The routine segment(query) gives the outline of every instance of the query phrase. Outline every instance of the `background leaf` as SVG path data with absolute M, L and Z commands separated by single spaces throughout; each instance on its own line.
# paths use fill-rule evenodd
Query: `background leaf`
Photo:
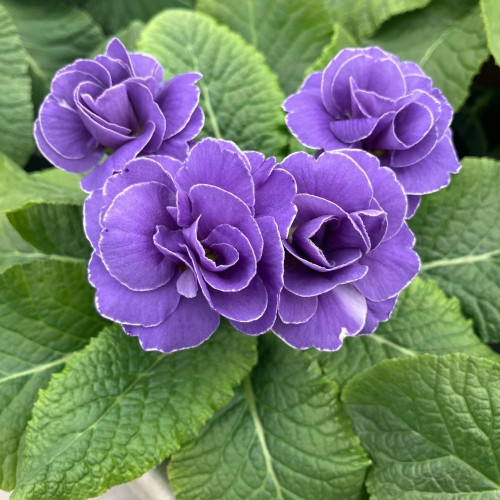
M 494 0 L 480 0 L 480 4 L 488 42 L 488 45 L 497 63 L 500 64 L 500 5 L 498 1 Z
M 402 59 L 416 61 L 433 80 L 435 86 L 440 88 L 455 109 L 459 108 L 467 97 L 470 82 L 488 55 L 485 36 L 477 0 L 433 0 L 428 7 L 396 17 L 388 21 L 373 37 L 363 40 L 365 45 L 377 45 L 396 54 Z
M 327 0 L 334 21 L 339 22 L 345 26 L 359 38 L 372 35 L 382 23 L 393 16 L 416 9 L 424 7 L 429 4 L 431 0 Z
M 204 14 L 175 10 L 162 12 L 150 22 L 143 31 L 138 43 L 138 49 L 154 56 L 163 64 L 167 78 L 183 72 L 198 71 L 204 75 L 199 84 L 201 91 L 201 104 L 205 113 L 205 134 L 234 141 L 243 149 L 256 149 L 268 155 L 280 154 L 287 144 L 287 135 L 284 129 L 284 114 L 280 107 L 284 99 L 275 76 L 265 64 L 263 56 L 226 27 L 217 25 L 212 19 Z
M 207 13 L 223 24 L 242 35 L 245 40 L 258 48 L 264 55 L 270 67 L 277 73 L 282 89 L 288 94 L 295 92 L 302 82 L 304 71 L 319 55 L 323 46 L 327 44 L 332 34 L 332 25 L 325 0 L 275 0 L 271 2 L 264 0 L 235 1 L 231 0 L 198 0 L 197 10 Z
M 498 307 L 500 300 L 500 205 L 500 162 L 483 158 L 464 158 L 462 171 L 453 178 L 449 187 L 435 194 L 424 197 L 420 208 L 410 224 L 417 237 L 416 249 L 421 257 L 424 276 L 432 277 L 450 295 L 455 295 L 460 299 L 465 316 L 473 318 L 476 330 L 485 341 L 500 341 L 500 311 Z
M 9 14 L 5 8 L 0 4 L 0 140 L 0 150 L 21 164 L 25 163 L 30 156 L 34 144 L 32 136 L 33 108 L 31 100 L 31 84 L 28 72 L 28 62 L 27 55 L 22 46 L 20 38 Z
M 73 180 L 70 181 L 65 179 L 71 174 L 56 174 L 51 170 L 46 174 L 39 173 L 35 174 L 28 174 L 21 169 L 9 159 L 0 153 L 0 213 L 22 208 L 30 204 L 37 203 L 63 203 L 81 204 L 85 198 L 85 193 L 79 189 L 75 189 Z
M 500 357 L 481 341 L 474 333 L 471 321 L 464 318 L 461 313 L 459 301 L 454 297 L 448 298 L 433 281 L 416 278 L 410 286 L 402 292 L 391 318 L 388 322 L 380 324 L 375 333 L 356 337 L 346 338 L 343 346 L 339 351 L 319 353 L 318 360 L 327 376 L 342 386 L 354 375 L 388 358 L 409 357 L 424 353 L 439 354 L 462 352 L 470 355 L 486 357 L 500 361 Z
M 132 21 L 136 19 L 146 21 L 162 10 L 169 8 L 194 8 L 197 0 L 108 0 L 104 1 L 100 0 L 89 0 L 81 2 L 84 7 L 104 29 L 108 33 L 114 33 L 125 27 Z
M 41 257 L 45 257 L 40 252 L 26 242 L 12 226 L 9 221 L 6 214 L 0 214 L 0 272 L 2 272 L 9 267 L 29 261 Z
M 359 374 L 348 383 L 343 393 L 343 401 L 364 446 L 375 463 L 366 483 L 372 500 L 452 498 L 492 500 L 500 496 L 500 421 L 497 417 L 500 411 L 500 365 L 485 359 L 469 357 L 459 353 L 440 357 L 424 355 L 410 359 L 386 361 Z
M 343 49 L 349 47 L 355 47 L 359 45 L 352 35 L 341 25 L 337 23 L 334 24 L 333 33 L 330 43 L 328 45 L 324 46 L 320 55 L 311 66 L 306 69 L 305 74 L 307 75 L 316 71 L 322 71 L 337 54 Z
M 7 216 L 11 224 L 28 243 L 45 254 L 64 255 L 89 260 L 91 249 L 83 230 L 82 205 L 48 204 L 43 203 L 28 206 L 22 209 L 9 212 Z
M 69 6 L 59 0 L 2 0 L 3 4 L 9 12 L 20 35 L 23 46 L 29 55 L 28 61 L 33 81 L 34 102 L 37 108 L 49 90 L 50 82 L 55 72 L 60 68 L 72 62 L 76 59 L 86 57 L 92 49 L 102 41 L 103 34 L 100 28 L 87 13 L 80 9 Z
M 177 499 L 196 499 L 293 498 L 312 499 L 335 498 L 346 500 L 360 498 L 366 469 L 369 464 L 340 405 L 337 386 L 323 377 L 316 361 L 310 359 L 302 352 L 291 349 L 271 334 L 267 334 L 259 343 L 259 363 L 228 406 L 219 411 L 208 423 L 197 438 L 174 455 L 168 471 Z
M 88 283 L 85 263 L 52 260 L 15 266 L 0 275 L 0 443 L 0 488 L 8 490 L 14 488 L 20 441 L 31 413 L 39 389 L 45 387 L 53 373 L 60 370 L 75 350 L 82 348 L 105 324 L 98 316 L 93 306 L 93 290 Z
M 128 337 L 119 326 L 106 329 L 86 348 L 73 356 L 62 373 L 53 377 L 47 390 L 41 392 L 33 411 L 33 417 L 27 428 L 21 469 L 13 499 L 77 498 L 97 496 L 111 486 L 140 476 L 174 452 L 186 440 L 193 438 L 215 410 L 228 403 L 234 393 L 232 389 L 246 375 L 256 360 L 255 339 L 239 333 L 225 324 L 211 339 L 199 347 L 166 355 L 142 350 L 136 338 Z

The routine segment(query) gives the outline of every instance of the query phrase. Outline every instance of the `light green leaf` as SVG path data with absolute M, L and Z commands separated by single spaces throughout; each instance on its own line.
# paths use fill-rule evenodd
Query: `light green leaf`
M 333 58 L 343 49 L 349 47 L 356 47 L 359 45 L 352 35 L 343 27 L 337 23 L 334 26 L 334 31 L 330 43 L 324 47 L 320 55 L 311 66 L 306 69 L 305 74 L 307 75 L 313 72 L 324 70 Z
M 31 84 L 28 72 L 28 56 L 22 46 L 19 35 L 6 9 L 0 4 L 0 129 L 0 150 L 18 162 L 24 164 L 30 156 L 34 145 L 32 136 L 33 106 L 31 100 Z
M 454 297 L 448 298 L 433 281 L 417 278 L 409 287 L 402 292 L 391 318 L 388 322 L 380 324 L 375 333 L 358 337 L 346 338 L 342 349 L 331 353 L 324 352 L 317 355 L 319 363 L 327 376 L 342 386 L 354 375 L 388 358 L 411 357 L 422 353 L 441 354 L 456 352 L 461 352 L 500 361 L 500 357 L 481 341 L 475 334 L 470 320 L 466 320 L 461 314 L 459 301 Z
M 86 57 L 91 50 L 102 41 L 103 35 L 101 30 L 87 13 L 75 7 L 71 7 L 58 0 L 2 0 L 19 32 L 24 47 L 29 55 L 30 70 L 33 78 L 35 104 L 38 106 L 48 91 L 53 74 L 60 68 L 72 62 L 78 58 Z
M 120 327 L 116 326 L 105 330 L 83 350 L 73 356 L 62 373 L 53 377 L 46 391 L 41 392 L 25 435 L 25 445 L 17 487 L 11 499 L 36 500 L 43 498 L 85 498 L 97 496 L 113 485 L 139 477 L 178 449 L 182 443 L 193 438 L 215 410 L 228 403 L 233 395 L 233 389 L 248 372 L 256 361 L 255 339 L 241 334 L 225 324 L 211 339 L 199 347 L 166 355 L 142 350 L 136 338 L 127 336 Z
M 387 22 L 375 36 L 364 41 L 365 45 L 377 45 L 396 54 L 404 60 L 416 61 L 433 80 L 435 86 L 440 88 L 455 109 L 460 108 L 467 96 L 471 81 L 488 55 L 485 36 L 477 0 L 434 0 L 427 8 L 394 18 Z
M 28 243 L 45 254 L 64 255 L 89 260 L 91 249 L 83 230 L 82 205 L 40 204 L 30 205 L 22 209 L 8 212 L 7 216 L 11 224 Z
M 22 208 L 30 204 L 37 203 L 60 203 L 81 204 L 85 198 L 85 193 L 72 187 L 70 183 L 66 183 L 63 179 L 66 175 L 52 174 L 28 174 L 21 169 L 5 156 L 0 154 L 0 213 Z
M 269 65 L 277 74 L 282 88 L 287 94 L 295 92 L 299 87 L 303 79 L 304 71 L 319 55 L 323 46 L 327 44 L 332 34 L 332 27 L 327 6 L 324 0 L 276 0 L 272 2 L 265 0 L 248 0 L 244 1 L 222 0 L 198 0 L 197 10 L 209 14 L 221 23 L 242 35 L 245 40 L 259 49 L 264 55 Z
M 199 83 L 201 90 L 201 104 L 205 113 L 205 134 L 234 141 L 242 148 L 258 150 L 268 155 L 279 154 L 287 144 L 284 121 L 284 114 L 280 107 L 284 99 L 275 76 L 266 65 L 263 56 L 226 27 L 217 25 L 211 18 L 203 14 L 180 10 L 163 12 L 153 19 L 143 31 L 138 43 L 139 50 L 151 54 L 163 64 L 167 78 L 183 72 L 198 71 L 204 76 Z
M 80 187 L 80 182 L 82 175 L 65 172 L 66 171 L 56 168 L 48 168 L 48 169 L 37 171 L 29 175 L 31 179 L 42 182 L 45 184 L 49 184 L 73 190 L 75 196 L 80 192 L 80 198 L 74 198 L 83 200 L 86 195 L 82 191 Z
M 9 490 L 14 487 L 21 438 L 31 414 L 39 389 L 45 387 L 53 373 L 60 370 L 75 350 L 82 348 L 105 324 L 98 316 L 93 307 L 93 290 L 88 283 L 85 263 L 53 261 L 33 262 L 12 267 L 0 275 L 0 444 L 0 488 Z
M 356 431 L 374 463 L 366 484 L 372 500 L 434 500 L 439 498 L 470 500 L 492 500 L 500 498 L 500 369 L 500 365 L 485 359 L 469 357 L 460 353 L 441 357 L 424 355 L 409 359 L 385 361 L 359 374 L 348 383 L 342 396 L 348 413 L 351 417 Z
M 500 3 L 496 0 L 480 0 L 481 11 L 490 50 L 494 57 L 498 65 L 500 65 Z
M 45 257 L 40 252 L 26 242 L 12 226 L 9 221 L 6 214 L 0 214 L 0 272 L 2 272 L 9 267 L 29 261 L 41 257 Z
M 473 319 L 476 330 L 485 341 L 496 342 L 500 341 L 500 198 L 500 162 L 483 158 L 466 158 L 462 161 L 463 167 L 460 173 L 452 178 L 451 185 L 438 193 L 424 197 L 416 216 L 409 222 L 417 237 L 416 249 L 421 257 L 424 276 L 433 277 L 447 294 L 459 297 L 464 314 Z
M 108 0 L 104 1 L 100 0 L 88 0 L 84 7 L 105 30 L 108 33 L 114 33 L 125 27 L 132 21 L 136 19 L 144 21 L 148 21 L 153 16 L 162 10 L 170 8 L 184 8 L 193 9 L 197 0 Z
M 259 363 L 250 376 L 246 378 L 230 404 L 216 413 L 197 438 L 174 455 L 168 471 L 177 499 L 284 499 L 292 498 L 311 499 L 358 499 L 361 495 L 366 469 L 369 463 L 340 405 L 337 386 L 323 377 L 317 363 L 302 352 L 293 350 L 268 333 L 259 344 Z
M 116 37 L 123 43 L 128 50 L 134 52 L 137 48 L 137 42 L 140 35 L 145 25 L 143 21 L 138 20 L 134 20 L 127 26 L 116 33 L 111 37 L 105 40 L 90 53 L 89 57 L 94 57 L 105 52 L 105 50 L 111 38 Z
M 372 35 L 385 21 L 393 16 L 424 7 L 429 4 L 431 0 L 327 0 L 328 5 L 333 19 L 343 25 L 352 33 L 357 37 L 360 38 Z

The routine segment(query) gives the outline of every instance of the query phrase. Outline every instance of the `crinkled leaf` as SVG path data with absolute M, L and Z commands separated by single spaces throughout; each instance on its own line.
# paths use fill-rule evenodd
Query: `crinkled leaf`
M 0 4 L 0 128 L 0 150 L 21 164 L 25 163 L 31 154 L 34 145 L 32 136 L 33 106 L 31 100 L 31 84 L 28 69 L 28 56 L 22 46 L 20 37 L 9 14 L 2 4 Z
M 98 317 L 93 305 L 93 290 L 88 283 L 85 263 L 52 260 L 17 265 L 0 274 L 0 444 L 0 488 L 8 490 L 14 488 L 20 442 L 31 414 L 39 389 L 45 387 L 53 373 L 60 370 L 75 350 L 82 348 L 106 323 Z
M 169 477 L 178 499 L 240 499 L 254 498 L 271 499 L 298 498 L 307 499 L 340 498 L 344 500 L 360 498 L 366 469 L 369 463 L 339 402 L 337 386 L 323 377 L 317 363 L 302 352 L 293 350 L 268 333 L 259 345 L 259 363 L 228 406 L 218 411 L 195 440 L 175 454 L 169 467 Z
M 480 4 L 489 47 L 497 63 L 500 64 L 500 3 L 496 0 L 480 0 Z
M 25 207 L 8 213 L 7 216 L 11 224 L 28 243 L 45 254 L 65 255 L 88 260 L 92 251 L 83 230 L 82 205 L 46 204 L 42 203 Z
M 422 353 L 441 354 L 460 352 L 500 361 L 500 357 L 481 341 L 475 334 L 470 320 L 466 320 L 461 313 L 458 298 L 447 298 L 443 291 L 431 280 L 424 280 L 417 278 L 409 287 L 402 292 L 391 318 L 388 322 L 380 324 L 375 333 L 357 337 L 346 338 L 343 346 L 340 350 L 330 353 L 325 352 L 318 355 L 318 360 L 326 375 L 342 386 L 354 375 L 388 358 L 411 357 Z
M 357 375 L 346 386 L 342 398 L 362 443 L 374 462 L 367 484 L 371 500 L 407 499 L 432 500 L 440 498 L 471 500 L 494 500 L 500 497 L 500 365 L 482 358 L 469 357 L 463 354 L 453 354 L 440 357 L 428 355 L 402 360 L 387 360 Z
M 333 19 L 347 27 L 353 34 L 359 38 L 369 36 L 374 33 L 383 22 L 393 16 L 424 7 L 429 4 L 431 0 L 326 0 L 328 4 Z
M 304 71 L 319 55 L 323 46 L 327 44 L 332 34 L 332 27 L 327 6 L 324 0 L 276 0 L 272 2 L 265 0 L 236 1 L 232 0 L 198 0 L 197 10 L 207 13 L 223 24 L 242 35 L 245 40 L 258 48 L 264 55 L 270 67 L 277 73 L 279 81 L 285 93 L 295 92 L 302 82 Z
M 114 33 L 125 27 L 132 21 L 136 19 L 144 21 L 148 21 L 153 16 L 157 13 L 165 9 L 172 8 L 184 8 L 193 9 L 197 0 L 108 0 L 104 1 L 100 0 L 88 0 L 84 3 L 84 7 L 105 30 L 108 33 Z
M 402 59 L 416 61 L 433 80 L 435 86 L 440 88 L 455 109 L 459 108 L 467 96 L 470 82 L 488 55 L 485 36 L 477 0 L 435 0 L 424 9 L 399 16 L 388 21 L 375 36 L 364 41 L 366 45 L 377 45 L 396 54 Z
M 138 43 L 138 49 L 154 56 L 163 64 L 167 78 L 183 72 L 198 71 L 204 76 L 199 83 L 201 90 L 201 104 L 205 113 L 205 134 L 234 141 L 242 148 L 258 150 L 268 155 L 280 153 L 288 141 L 284 126 L 284 114 L 280 107 L 284 99 L 275 75 L 269 70 L 261 54 L 225 26 L 221 26 L 204 14 L 178 10 L 163 12 L 153 19 L 143 31 Z
M 355 47 L 359 45 L 352 35 L 342 26 L 339 23 L 334 24 L 333 33 L 330 43 L 324 47 L 319 57 L 315 60 L 313 64 L 306 69 L 305 74 L 307 75 L 313 72 L 323 70 L 336 55 L 343 49 L 349 47 Z
M 24 47 L 29 55 L 30 70 L 33 80 L 35 105 L 39 104 L 49 90 L 50 82 L 54 73 L 60 68 L 72 62 L 78 58 L 86 57 L 89 52 L 102 41 L 103 35 L 101 30 L 87 13 L 75 7 L 69 6 L 59 0 L 2 0 L 19 32 Z
M 119 326 L 106 329 L 82 351 L 74 355 L 61 373 L 53 377 L 47 389 L 41 392 L 25 435 L 25 444 L 18 484 L 12 499 L 77 498 L 97 496 L 111 486 L 140 476 L 177 450 L 182 443 L 194 437 L 216 409 L 228 403 L 233 395 L 233 389 L 249 371 L 256 359 L 255 340 L 224 325 L 211 339 L 199 347 L 166 355 L 142 350 L 136 338 L 127 336 Z
M 55 174 L 49 169 L 50 174 L 28 174 L 21 169 L 5 156 L 0 154 L 0 213 L 18 209 L 34 203 L 63 203 L 81 204 L 85 198 L 85 193 L 73 186 L 74 181 L 67 181 L 65 180 L 69 174 Z
M 500 237 L 500 162 L 484 158 L 465 158 L 460 173 L 453 177 L 449 187 L 435 194 L 424 197 L 416 216 L 411 221 L 411 226 L 417 237 L 416 248 L 423 261 L 422 268 L 425 276 L 433 277 L 448 294 L 459 297 L 465 315 L 472 318 L 477 331 L 485 341 L 500 342 Z

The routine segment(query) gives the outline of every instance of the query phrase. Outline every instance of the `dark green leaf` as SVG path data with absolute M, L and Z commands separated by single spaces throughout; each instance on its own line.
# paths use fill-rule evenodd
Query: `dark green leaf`
M 368 462 L 340 405 L 337 386 L 323 377 L 317 363 L 302 352 L 293 350 L 268 333 L 259 346 L 259 363 L 228 406 L 220 410 L 207 424 L 198 438 L 175 454 L 169 467 L 169 476 L 178 499 L 244 499 L 248 498 L 275 499 L 297 498 L 318 500 L 332 498 L 346 500 L 360 498 Z
M 21 40 L 9 14 L 2 4 L 0 4 L 0 128 L 0 150 L 21 164 L 25 164 L 33 149 L 32 129 L 33 115 L 33 106 L 31 100 L 31 84 L 28 72 L 28 56 L 21 44 Z M 3 185 L 0 181 L 0 190 Z
M 93 291 L 88 282 L 85 262 L 75 263 L 52 260 L 15 266 L 0 274 L 0 444 L 0 488 L 9 490 L 14 487 L 21 438 L 31 414 L 39 389 L 45 387 L 53 373 L 60 370 L 76 349 L 82 348 L 105 324 L 98 316 L 93 307 Z
M 264 55 L 269 65 L 277 74 L 282 88 L 288 94 L 296 91 L 302 82 L 305 69 L 320 55 L 322 47 L 328 43 L 332 34 L 332 27 L 327 6 L 324 0 L 275 0 L 271 3 L 267 0 L 249 0 L 245 1 L 223 0 L 198 0 L 197 10 L 207 13 L 223 24 L 242 35 L 245 40 L 258 48 Z
M 449 187 L 433 195 L 425 196 L 417 214 L 411 221 L 411 226 L 417 237 L 416 248 L 423 261 L 422 268 L 425 276 L 433 277 L 448 294 L 459 297 L 465 315 L 472 318 L 478 332 L 485 341 L 500 341 L 500 237 L 500 162 L 483 158 L 465 158 L 460 173 L 453 177 Z
M 256 361 L 255 340 L 225 325 L 210 340 L 196 348 L 167 355 L 142 351 L 136 338 L 129 337 L 117 326 L 106 329 L 82 351 L 74 355 L 61 373 L 53 377 L 47 389 L 41 392 L 25 435 L 25 444 L 18 484 L 12 499 L 77 498 L 97 496 L 111 486 L 140 476 L 177 450 L 182 443 L 193 438 L 215 410 L 228 403 L 233 395 L 233 389 L 248 372 Z

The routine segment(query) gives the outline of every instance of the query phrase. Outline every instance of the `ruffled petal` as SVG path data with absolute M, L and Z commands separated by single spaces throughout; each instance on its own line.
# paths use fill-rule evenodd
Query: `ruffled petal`
M 126 333 L 138 337 L 142 348 L 146 350 L 156 350 L 168 353 L 197 346 L 209 339 L 219 325 L 219 314 L 210 308 L 202 294 L 198 294 L 196 297 L 189 299 L 182 296 L 176 310 L 162 323 L 154 327 L 147 327 L 123 325 Z

